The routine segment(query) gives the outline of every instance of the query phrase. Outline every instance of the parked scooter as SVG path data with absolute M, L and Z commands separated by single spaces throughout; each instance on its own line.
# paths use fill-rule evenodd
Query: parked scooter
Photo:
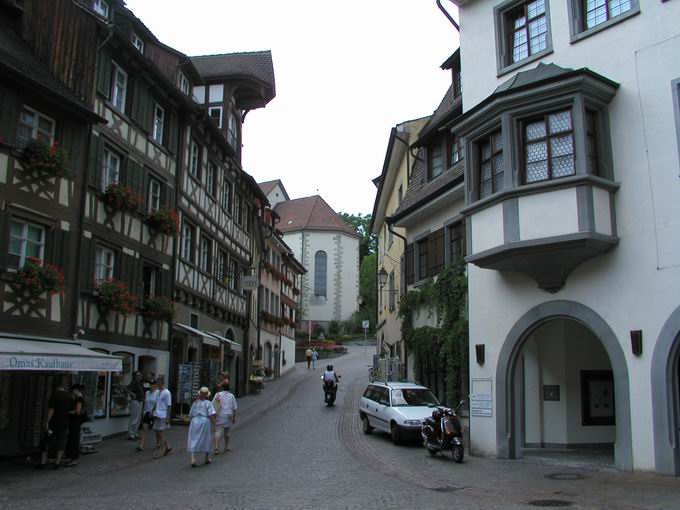
M 433 409 L 432 416 L 425 419 L 421 429 L 421 433 L 423 440 L 423 444 L 431 456 L 433 456 L 440 452 L 444 457 L 449 451 L 453 460 L 458 463 L 462 463 L 464 456 L 463 433 L 463 425 L 457 413 L 458 409 L 466 402 L 462 400 L 455 409 L 437 406 Z

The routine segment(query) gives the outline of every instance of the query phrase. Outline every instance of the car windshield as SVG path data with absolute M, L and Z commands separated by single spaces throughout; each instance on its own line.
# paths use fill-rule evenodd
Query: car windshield
M 439 402 L 429 389 L 423 388 L 406 388 L 402 389 L 394 389 L 392 392 L 392 406 L 416 406 L 439 405 Z

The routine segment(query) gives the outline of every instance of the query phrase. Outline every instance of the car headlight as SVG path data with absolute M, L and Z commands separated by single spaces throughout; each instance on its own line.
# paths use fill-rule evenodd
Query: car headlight
M 404 423 L 406 425 L 416 426 L 420 426 L 422 424 L 421 420 L 405 420 Z

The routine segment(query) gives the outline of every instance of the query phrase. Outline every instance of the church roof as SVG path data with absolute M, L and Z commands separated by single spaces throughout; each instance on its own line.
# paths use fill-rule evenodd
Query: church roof
M 359 237 L 361 236 L 355 231 L 318 195 L 280 202 L 273 210 L 281 217 L 277 227 L 282 233 L 305 230 L 322 231 L 339 231 L 352 236 Z

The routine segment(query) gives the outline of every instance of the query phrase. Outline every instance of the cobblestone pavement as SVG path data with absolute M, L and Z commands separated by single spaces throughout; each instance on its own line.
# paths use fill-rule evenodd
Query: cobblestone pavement
M 441 457 L 431 458 L 420 445 L 394 447 L 386 434 L 363 435 L 357 413 L 357 400 L 367 384 L 367 368 L 372 348 L 353 347 L 348 355 L 332 360 L 342 378 L 335 408 L 323 406 L 319 367 L 315 372 L 299 364 L 292 372 L 266 386 L 261 395 L 242 398 L 230 453 L 216 457 L 211 465 L 191 470 L 185 449 L 187 427 L 173 426 L 170 437 L 175 450 L 167 457 L 154 461 L 152 450 L 136 454 L 133 443 L 121 438 L 103 442 L 97 454 L 84 456 L 79 467 L 55 471 L 34 471 L 30 465 L 0 463 L 0 508 L 141 509 L 151 508 L 324 509 L 450 508 L 456 505 L 466 509 L 529 509 L 531 500 L 555 500 L 570 503 L 574 509 L 680 509 L 680 480 L 648 474 L 623 474 L 607 469 L 577 465 L 557 465 L 534 460 L 506 461 L 467 456 L 462 466 Z

